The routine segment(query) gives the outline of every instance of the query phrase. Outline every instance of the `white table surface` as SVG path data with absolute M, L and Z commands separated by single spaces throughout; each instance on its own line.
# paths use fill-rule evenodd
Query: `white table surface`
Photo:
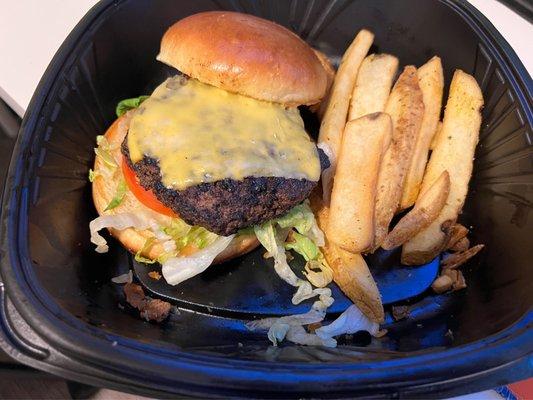
M 0 95 L 18 114 L 22 116 L 40 79 L 53 56 L 63 41 L 76 24 L 91 7 L 96 4 L 98 0 L 0 0 Z M 533 29 L 531 24 L 503 5 L 495 0 L 469 0 L 486 15 L 515 50 L 530 73 L 533 69 Z

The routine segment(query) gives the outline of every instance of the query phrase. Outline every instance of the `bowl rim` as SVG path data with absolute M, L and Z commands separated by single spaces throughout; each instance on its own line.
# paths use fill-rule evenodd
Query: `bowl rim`
M 75 371 L 68 369 L 69 363 L 62 367 L 46 361 L 51 354 L 62 355 L 70 359 L 70 365 L 79 365 L 82 360 L 94 367 L 102 368 L 100 373 L 91 368 L 79 375 L 87 382 L 94 380 L 128 391 L 137 390 L 156 393 L 179 391 L 191 394 L 220 393 L 237 393 L 244 390 L 257 392 L 267 390 L 257 382 L 268 382 L 271 389 L 291 391 L 294 381 L 305 385 L 311 394 L 323 393 L 334 394 L 336 390 L 353 394 L 361 390 L 368 394 L 403 388 L 426 387 L 451 380 L 479 379 L 482 375 L 506 365 L 516 367 L 516 363 L 527 359 L 533 351 L 533 313 L 531 309 L 518 321 L 507 329 L 477 341 L 453 348 L 403 354 L 404 358 L 366 362 L 348 362 L 320 364 L 320 375 L 314 363 L 236 360 L 167 348 L 156 344 L 148 344 L 108 333 L 79 320 L 59 307 L 32 276 L 31 263 L 26 257 L 28 253 L 24 229 L 19 230 L 19 221 L 26 222 L 30 197 L 26 173 L 28 156 L 32 149 L 32 138 L 40 121 L 41 110 L 47 106 L 48 94 L 57 81 L 58 73 L 73 63 L 72 49 L 82 42 L 104 14 L 116 11 L 129 0 L 104 0 L 94 6 L 77 25 L 61 46 L 43 75 L 26 112 L 14 150 L 4 191 L 2 210 L 2 231 L 0 280 L 0 346 L 12 349 L 22 363 L 31 359 L 37 367 L 79 379 Z M 533 125 L 531 102 L 533 87 L 531 78 L 516 54 L 494 27 L 478 10 L 464 0 L 437 0 L 457 12 L 483 39 L 491 54 L 498 59 L 502 71 L 524 109 L 527 123 Z M 45 346 L 28 342 L 28 331 L 49 341 Z M 22 329 L 13 325 L 13 313 L 18 313 L 28 326 Z M 152 371 L 157 371 L 157 377 L 153 378 L 159 389 L 143 380 Z M 327 386 L 332 380 L 339 389 Z M 15 305 L 9 310 L 9 302 Z

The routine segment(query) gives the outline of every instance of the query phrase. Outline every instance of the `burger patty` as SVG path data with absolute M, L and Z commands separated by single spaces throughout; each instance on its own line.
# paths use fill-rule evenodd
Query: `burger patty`
M 122 144 L 121 149 L 127 163 L 134 171 L 139 180 L 140 185 L 147 190 L 152 190 L 160 202 L 174 211 L 188 224 L 201 226 L 217 234 L 227 236 L 235 233 L 239 230 L 251 226 L 257 225 L 269 220 L 283 215 L 296 205 L 300 203 L 307 198 L 318 183 L 304 179 L 290 179 L 279 177 L 247 177 L 242 180 L 226 179 L 210 183 L 203 183 L 181 190 L 175 190 L 165 187 L 161 181 L 161 173 L 157 160 L 146 156 L 139 162 L 133 163 L 130 158 L 126 137 Z M 322 169 L 326 169 L 330 164 L 326 155 L 322 150 L 318 149 Z

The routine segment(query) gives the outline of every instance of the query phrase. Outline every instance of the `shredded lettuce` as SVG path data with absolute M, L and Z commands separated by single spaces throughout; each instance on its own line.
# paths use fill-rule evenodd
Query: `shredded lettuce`
M 376 322 L 371 321 L 358 309 L 356 305 L 352 305 L 346 310 L 335 320 L 331 324 L 320 327 L 313 333 L 308 333 L 303 326 L 315 323 L 322 322 L 326 314 L 326 310 L 329 305 L 325 304 L 321 301 L 316 301 L 310 311 L 304 314 L 293 315 L 277 318 L 267 318 L 248 322 L 245 326 L 250 330 L 268 330 L 268 337 L 274 346 L 285 339 L 298 344 L 315 346 L 318 345 L 329 347 L 336 347 L 338 341 L 333 337 L 343 334 L 349 334 L 361 331 L 367 331 L 374 336 L 379 336 L 379 326 Z
M 109 151 L 104 149 L 100 147 L 98 147 L 94 149 L 95 154 L 100 157 L 100 158 L 104 163 L 107 166 L 111 168 L 117 168 L 117 164 Z
M 255 226 L 254 229 L 256 236 L 259 241 L 268 252 L 270 256 L 274 258 L 274 268 L 277 274 L 285 281 L 296 288 L 301 280 L 294 274 L 287 261 L 283 244 L 285 237 L 282 238 L 281 232 L 277 232 L 274 226 L 274 221 L 269 221 L 260 226 Z
M 314 215 L 309 205 L 309 201 L 307 200 L 302 203 L 294 207 L 285 215 L 275 220 L 274 221 L 282 228 L 294 228 L 299 233 L 308 237 L 318 246 L 324 246 L 324 236 L 317 223 Z
M 97 147 L 94 150 L 95 154 L 100 157 L 105 166 L 114 169 L 118 166 L 117 162 L 113 156 L 112 151 L 114 149 L 106 138 L 102 135 L 98 135 L 96 138 Z
M 277 224 L 283 228 L 295 228 L 299 233 L 304 234 L 310 230 L 314 220 L 315 220 L 314 216 L 312 212 L 306 203 L 303 203 L 292 208 L 288 213 L 281 217 L 276 220 Z
M 180 238 L 188 234 L 191 229 L 191 226 L 187 224 L 182 220 L 178 218 L 176 218 L 171 221 L 171 224 L 162 228 L 163 232 L 170 237 L 174 238 L 175 240 Z
M 170 225 L 166 226 L 161 229 L 164 234 L 173 239 L 176 245 L 176 249 L 180 250 L 190 244 L 194 245 L 197 249 L 202 249 L 214 242 L 218 236 L 204 228 L 199 226 L 190 226 L 180 219 L 173 219 Z
M 373 336 L 377 335 L 379 331 L 379 324 L 368 319 L 354 303 L 347 309 L 335 320 L 331 324 L 321 327 L 316 330 L 316 335 L 324 339 L 326 339 L 343 334 L 352 334 L 358 331 L 367 331 Z
M 118 184 L 117 187 L 115 196 L 112 199 L 104 211 L 112 210 L 113 209 L 117 207 L 121 204 L 128 189 L 127 185 L 124 179 L 121 179 Z
M 319 261 L 315 260 L 310 260 L 306 263 L 305 267 L 304 274 L 309 281 L 316 287 L 322 288 L 328 285 L 333 279 L 333 272 L 325 260 L 323 259 Z
M 143 95 L 136 98 L 132 98 L 126 99 L 123 100 L 118 103 L 116 109 L 116 113 L 117 117 L 119 117 L 126 113 L 128 111 L 135 108 L 139 107 L 141 103 L 149 97 L 150 96 L 144 95 Z
M 268 252 L 269 256 L 273 257 L 275 270 L 284 281 L 298 288 L 291 301 L 296 304 L 304 300 L 318 296 L 310 311 L 304 314 L 294 315 L 277 318 L 268 318 L 247 323 L 247 328 L 253 330 L 268 329 L 268 337 L 274 346 L 283 340 L 288 340 L 294 343 L 306 345 L 318 345 L 330 347 L 335 347 L 337 343 L 334 336 L 346 333 L 352 333 L 362 330 L 368 330 L 373 336 L 378 333 L 379 325 L 367 319 L 355 305 L 350 306 L 343 314 L 329 325 L 317 329 L 316 333 L 308 333 L 303 326 L 324 321 L 327 309 L 335 302 L 331 294 L 331 289 L 325 287 L 333 280 L 333 273 L 319 247 L 324 245 L 324 237 L 316 222 L 307 201 L 291 210 L 286 216 L 268 222 L 260 226 L 255 227 L 255 232 L 258 239 Z M 306 280 L 299 279 L 289 267 L 284 249 L 296 251 L 306 260 L 305 271 Z M 289 229 L 295 229 L 289 235 L 289 241 L 285 242 Z
M 176 285 L 204 271 L 209 267 L 217 255 L 221 253 L 230 243 L 233 239 L 235 235 L 232 235 L 227 237 L 219 236 L 214 242 L 189 256 L 185 257 L 172 257 L 167 259 L 162 265 L 162 272 L 165 279 L 170 285 Z
M 91 242 L 97 246 L 96 251 L 100 253 L 104 253 L 108 251 L 108 246 L 106 240 L 98 233 L 101 229 L 108 228 L 113 228 L 119 230 L 123 230 L 127 228 L 133 227 L 140 230 L 148 229 L 150 225 L 149 221 L 141 215 L 138 215 L 130 213 L 121 213 L 123 214 L 111 215 L 103 215 L 96 218 L 90 222 L 89 226 L 91 234 Z
M 89 169 L 88 178 L 90 183 L 94 182 L 94 180 L 97 176 L 101 176 L 100 175 L 99 173 L 94 171 L 91 169 Z
M 202 227 L 198 226 L 193 226 L 190 230 L 186 235 L 176 241 L 176 245 L 179 250 L 190 244 L 193 245 L 199 249 L 203 249 L 215 241 L 219 236 L 209 231 Z
M 156 262 L 156 260 L 152 260 L 152 259 L 142 256 L 142 254 L 148 250 L 154 243 L 156 239 L 155 237 L 151 237 L 147 239 L 146 240 L 142 248 L 137 251 L 134 257 L 135 261 L 140 262 L 147 264 L 152 264 Z
M 133 280 L 133 275 L 132 270 L 129 270 L 128 273 L 127 273 L 111 278 L 111 280 L 113 283 L 120 284 L 131 283 Z
M 285 249 L 290 250 L 294 250 L 299 254 L 307 261 L 315 260 L 319 257 L 320 251 L 319 249 L 312 240 L 305 236 L 294 231 L 291 236 L 293 241 L 285 243 Z
M 318 301 L 315 301 L 310 310 L 306 313 L 287 316 L 276 318 L 267 318 L 248 322 L 244 325 L 250 330 L 264 330 L 268 329 L 268 337 L 274 346 L 285 339 L 293 341 L 298 344 L 321 345 L 333 347 L 337 342 L 327 338 L 325 340 L 312 334 L 306 333 L 303 326 L 323 321 L 326 315 L 326 309 L 332 304 L 333 300 L 331 296 L 327 296 L 328 289 L 316 289 L 325 292 Z
M 305 272 L 319 287 L 325 286 L 332 280 L 332 273 L 317 245 L 308 237 L 303 235 L 312 231 L 312 226 L 317 224 L 307 202 L 293 208 L 285 217 L 266 222 L 262 225 L 254 227 L 256 237 L 267 251 L 269 256 L 274 258 L 274 270 L 285 281 L 298 289 L 292 299 L 293 304 L 297 304 L 306 299 L 311 298 L 319 294 L 312 287 L 311 283 L 297 277 L 288 264 L 285 252 L 285 248 L 293 249 L 301 254 L 307 260 L 314 259 L 324 264 L 320 269 L 308 267 Z M 284 243 L 291 228 L 298 229 L 300 233 L 293 231 L 291 235 L 293 242 Z

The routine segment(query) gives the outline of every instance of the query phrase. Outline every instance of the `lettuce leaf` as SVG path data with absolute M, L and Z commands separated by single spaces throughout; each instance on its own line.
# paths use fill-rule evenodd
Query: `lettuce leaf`
M 149 96 L 145 95 L 143 95 L 138 97 L 125 99 L 119 102 L 116 107 L 116 113 L 117 117 L 119 117 L 126 113 L 128 111 L 135 108 L 139 107 L 142 102 L 146 100 Z
M 115 196 L 113 198 L 105 209 L 104 211 L 112 210 L 113 209 L 119 206 L 122 202 L 127 191 L 128 190 L 127 185 L 124 179 L 121 179 L 118 184 L 117 187 Z
M 320 253 L 320 251 L 313 241 L 306 236 L 303 235 L 296 232 L 293 232 L 291 236 L 293 241 L 285 243 L 285 249 L 290 250 L 294 250 L 299 254 L 307 261 L 313 260 L 317 260 Z
M 104 163 L 107 166 L 111 168 L 117 168 L 117 164 L 114 159 L 110 152 L 101 147 L 98 147 L 94 149 L 95 154 L 100 157 L 100 158 Z
M 91 236 L 90 241 L 97 246 L 96 251 L 100 253 L 104 253 L 108 251 L 108 246 L 106 240 L 98 233 L 101 229 L 108 228 L 113 228 L 119 230 L 121 230 L 132 227 L 141 230 L 147 229 L 150 225 L 148 220 L 141 215 L 138 215 L 130 213 L 121 213 L 123 214 L 111 215 L 102 215 L 91 221 L 89 225 Z
M 316 260 L 309 260 L 305 266 L 304 274 L 309 282 L 310 282 L 316 287 L 323 288 L 329 284 L 333 279 L 333 272 L 325 260 L 318 261 Z
M 310 207 L 308 199 L 304 201 L 304 202 L 292 208 L 286 215 L 274 220 L 281 228 L 294 228 L 299 233 L 308 237 L 319 247 L 324 246 L 325 242 L 323 233 L 318 226 L 314 215 Z
M 275 220 L 280 227 L 285 228 L 295 228 L 300 234 L 304 234 L 308 232 L 311 228 L 315 220 L 315 218 L 307 203 L 305 202 L 301 204 L 294 207 L 285 215 Z
M 202 227 L 194 226 L 190 230 L 186 235 L 176 240 L 176 245 L 178 249 L 182 249 L 189 244 L 193 245 L 199 249 L 203 249 L 215 241 L 219 236 L 209 231 Z
M 162 273 L 166 281 L 171 285 L 176 285 L 202 272 L 210 266 L 217 255 L 221 253 L 230 243 L 233 239 L 235 235 L 232 235 L 227 237 L 221 236 L 217 236 L 216 240 L 209 245 L 187 257 L 172 257 L 167 259 L 162 265 Z
M 142 248 L 137 251 L 134 257 L 135 261 L 147 264 L 153 264 L 157 261 L 145 257 L 141 255 L 146 251 L 153 245 L 155 241 L 155 237 L 151 237 L 147 239 L 146 240 Z
M 263 247 L 268 251 L 270 255 L 274 257 L 274 255 L 278 253 L 278 245 L 274 228 L 274 225 L 272 221 L 269 221 L 265 223 L 254 227 L 254 232 L 257 238 Z
M 97 176 L 101 176 L 100 175 L 99 173 L 94 171 L 91 169 L 89 169 L 88 178 L 89 182 L 94 182 L 94 180 Z
M 343 334 L 352 334 L 363 330 L 368 332 L 373 336 L 378 335 L 379 329 L 379 324 L 368 319 L 354 303 L 347 309 L 335 320 L 330 325 L 323 326 L 316 330 L 316 335 L 323 339 L 326 339 Z
M 323 290 L 328 290 L 330 297 L 331 293 L 328 289 L 314 289 L 309 281 L 303 280 L 297 277 L 290 267 L 287 261 L 284 243 L 289 230 L 275 225 L 276 221 L 268 221 L 262 225 L 254 227 L 254 230 L 258 239 L 270 256 L 274 258 L 274 268 L 279 277 L 289 284 L 297 288 L 297 290 L 293 296 L 292 303 L 297 304 L 307 299 L 324 294 Z M 305 245 L 298 247 L 298 250 L 305 252 L 306 256 L 315 256 L 312 248 L 315 247 L 318 253 L 317 258 L 321 258 L 322 256 L 317 247 L 313 244 L 309 244 L 308 240 L 310 240 L 301 234 L 300 242 L 305 244 L 312 249 L 303 250 L 299 247 L 305 247 Z M 322 286 L 325 286 L 324 282 L 330 283 L 331 279 L 327 281 L 327 277 L 318 277 L 314 280 Z M 299 233 L 292 232 L 293 237 Z
M 172 220 L 170 225 L 162 228 L 162 230 L 165 234 L 169 236 L 175 240 L 177 240 L 188 234 L 191 229 L 191 226 L 187 224 L 182 220 L 178 218 Z

